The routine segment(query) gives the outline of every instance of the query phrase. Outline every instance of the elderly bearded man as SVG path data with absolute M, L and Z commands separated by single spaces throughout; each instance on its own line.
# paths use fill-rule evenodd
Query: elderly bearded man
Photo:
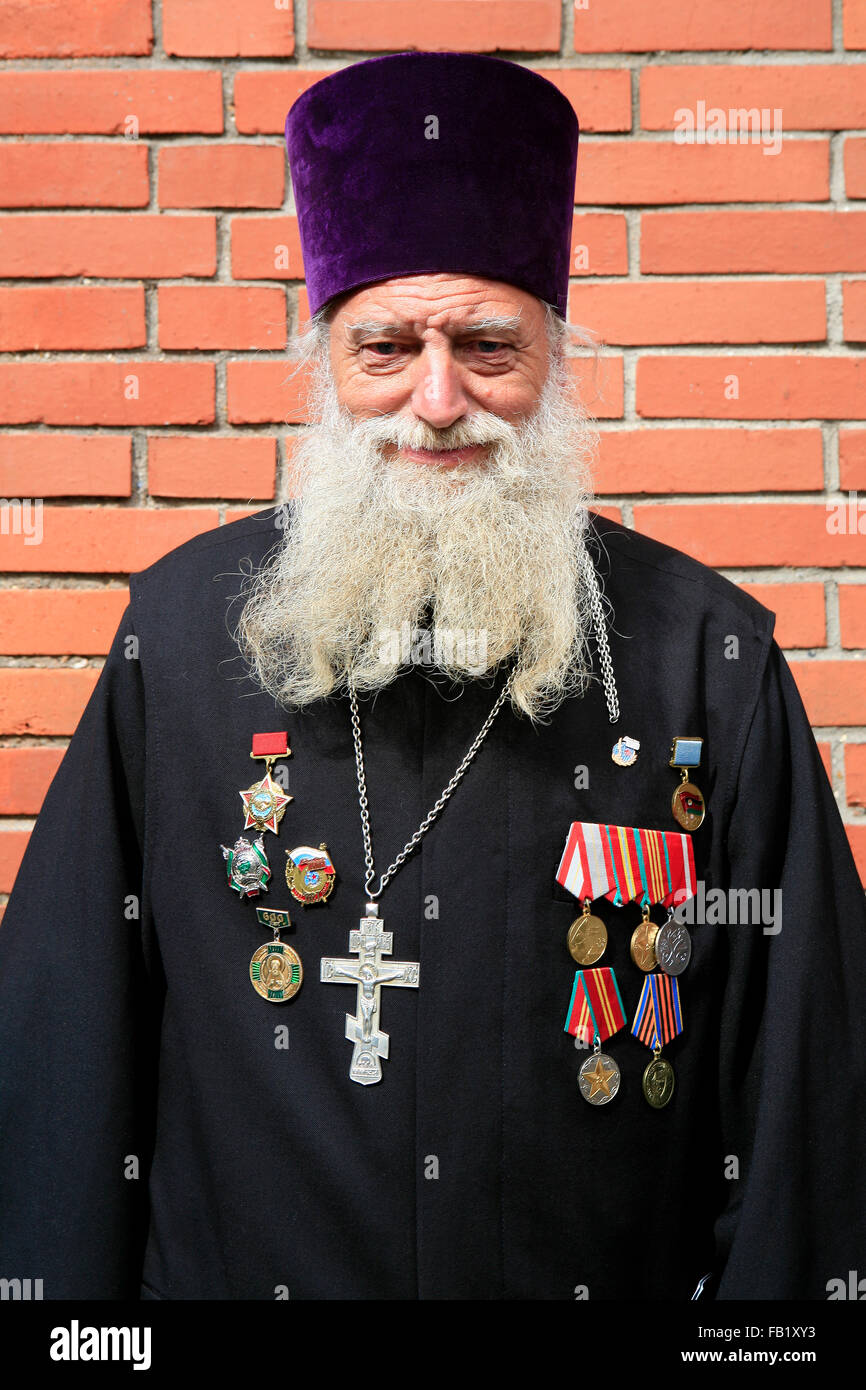
M 586 475 L 593 437 L 568 388 L 565 316 L 578 125 L 567 101 L 539 75 L 495 58 L 419 52 L 360 63 L 321 80 L 294 104 L 286 129 L 310 295 L 314 423 L 296 450 L 301 496 L 281 535 L 270 511 L 195 539 L 132 579 L 130 602 L 98 685 L 44 806 L 1 932 L 0 1273 L 39 1275 L 47 1298 L 275 1299 L 589 1299 L 820 1298 L 863 1259 L 862 1145 L 856 1118 L 863 1067 L 863 897 L 815 741 L 764 607 L 702 565 L 589 512 Z M 437 665 L 413 664 L 399 634 L 424 631 Z M 706 904 L 768 905 L 744 920 Z M 54 989 L 42 992 L 36 963 L 48 949 Z M 693 949 L 672 910 L 693 905 Z

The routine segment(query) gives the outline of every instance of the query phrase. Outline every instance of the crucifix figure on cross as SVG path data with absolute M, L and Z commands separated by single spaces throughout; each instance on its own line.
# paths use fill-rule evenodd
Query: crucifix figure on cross
M 350 932 L 349 951 L 357 954 L 359 959 L 323 958 L 321 962 L 321 982 L 350 983 L 357 985 L 357 1013 L 346 1017 L 346 1038 L 354 1043 L 349 1078 L 363 1085 L 374 1084 L 382 1079 L 381 1059 L 389 1056 L 389 1035 L 378 1029 L 381 987 L 385 985 L 418 988 L 420 965 L 414 962 L 382 962 L 382 956 L 391 954 L 393 934 L 384 930 L 384 923 L 378 916 L 377 903 L 367 903 L 366 918 L 360 919 L 358 930 Z

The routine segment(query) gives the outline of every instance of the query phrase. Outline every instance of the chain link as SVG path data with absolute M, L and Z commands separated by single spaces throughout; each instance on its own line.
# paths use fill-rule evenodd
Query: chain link
M 368 901 L 372 902 L 379 898 L 390 880 L 405 861 L 444 808 L 480 748 L 511 689 L 515 677 L 511 672 L 477 736 L 449 782 L 432 808 L 392 863 L 380 878 L 378 888 L 373 892 L 371 887 L 375 874 L 359 712 L 354 684 L 350 680 L 348 685 L 351 711 L 351 722 L 355 751 L 357 779 L 366 871 L 364 883 Z M 590 603 L 610 722 L 614 723 L 621 716 L 600 592 L 592 561 L 585 557 L 585 576 L 590 592 Z
M 610 652 L 606 625 L 600 591 L 593 563 L 589 557 L 584 555 L 584 574 L 590 593 L 590 606 L 593 618 L 593 622 L 610 722 L 614 723 L 620 718 L 620 709 L 617 689 Z
M 400 853 L 380 878 L 379 887 L 373 892 L 370 887 L 375 876 L 359 714 L 354 686 L 350 681 L 349 687 L 352 727 L 355 749 L 357 776 L 366 865 L 365 890 L 369 901 L 374 901 L 380 896 L 387 884 L 441 812 L 479 750 L 511 688 L 515 675 L 511 672 L 477 736 L 456 771 L 436 802 Z

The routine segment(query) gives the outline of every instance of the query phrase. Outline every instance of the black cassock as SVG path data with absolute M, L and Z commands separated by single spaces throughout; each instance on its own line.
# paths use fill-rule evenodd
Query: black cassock
M 45 1298 L 275 1299 L 688 1299 L 706 1273 L 705 1298 L 827 1298 L 829 1281 L 866 1271 L 863 1125 L 866 979 L 863 893 L 809 723 L 765 609 L 727 581 L 678 552 L 594 516 L 593 558 L 612 609 L 611 650 L 623 715 L 611 726 L 600 680 L 538 729 L 505 707 L 442 815 L 384 891 L 379 908 L 397 960 L 421 962 L 419 989 L 382 988 L 380 1026 L 391 1038 L 379 1085 L 353 1083 L 345 1017 L 356 1012 L 356 988 L 319 981 L 321 957 L 345 957 L 366 900 L 353 740 L 345 697 L 288 716 L 251 685 L 230 634 L 242 570 L 281 538 L 271 511 L 196 538 L 139 575 L 103 673 L 45 802 L 0 932 L 0 1276 L 42 1278 Z M 693 840 L 698 878 L 710 889 L 781 890 L 781 919 L 698 922 L 692 960 L 680 979 L 684 1032 L 664 1050 L 677 1076 L 668 1107 L 651 1109 L 640 1085 L 651 1052 L 629 1033 L 643 977 L 628 952 L 641 909 L 598 902 L 628 1022 L 604 1047 L 623 1072 L 619 1095 L 601 1107 L 582 1100 L 576 1075 L 587 1055 L 563 1029 L 576 969 L 565 943 L 578 904 L 554 880 L 572 820 L 677 830 L 669 804 L 680 775 L 667 764 L 675 734 L 705 739 L 699 784 L 709 811 Z M 414 668 L 360 708 L 377 875 L 386 868 L 433 805 L 481 727 L 501 684 L 470 682 L 457 698 Z M 268 894 L 244 902 L 228 887 L 222 849 L 244 832 L 240 792 L 265 772 L 249 758 L 253 732 L 288 729 L 290 802 L 277 835 L 264 835 L 273 876 Z M 273 1006 L 251 988 L 249 958 L 271 935 L 256 920 L 256 905 L 289 908 L 305 981 L 292 1001 Z M 325 842 L 338 870 L 329 901 L 302 907 L 285 887 L 285 850 Z M 635 765 L 615 766 L 610 749 L 622 733 L 641 740 Z

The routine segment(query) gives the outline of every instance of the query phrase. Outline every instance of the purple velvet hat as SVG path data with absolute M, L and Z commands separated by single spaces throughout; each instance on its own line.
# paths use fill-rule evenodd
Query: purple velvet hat
M 409 52 L 363 61 L 323 77 L 296 100 L 286 119 L 285 133 L 299 224 L 311 313 L 340 293 L 395 276 L 441 272 L 460 272 L 513 284 L 548 302 L 565 318 L 579 126 L 570 103 L 553 84 L 535 72 L 508 61 L 472 53 Z

